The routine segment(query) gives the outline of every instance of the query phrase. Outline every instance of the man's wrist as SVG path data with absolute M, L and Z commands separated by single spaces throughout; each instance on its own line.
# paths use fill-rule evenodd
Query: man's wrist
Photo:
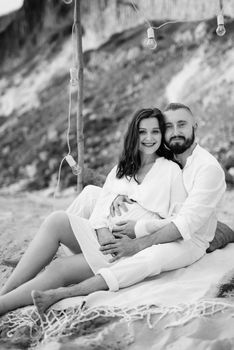
M 137 243 L 136 244 L 136 245 L 138 252 L 151 246 L 158 243 L 155 242 L 156 239 L 155 234 L 150 234 L 152 235 L 148 235 L 143 237 L 136 238 Z
M 142 250 L 154 245 L 171 242 L 181 238 L 181 235 L 177 228 L 173 223 L 170 223 L 165 226 L 156 232 L 146 236 L 137 238 L 134 239 L 134 248 L 135 254 L 141 251 Z
M 133 238 L 134 244 L 134 254 L 138 253 L 139 252 L 143 249 L 145 249 L 141 247 L 141 240 L 137 238 L 135 238 L 134 240 Z

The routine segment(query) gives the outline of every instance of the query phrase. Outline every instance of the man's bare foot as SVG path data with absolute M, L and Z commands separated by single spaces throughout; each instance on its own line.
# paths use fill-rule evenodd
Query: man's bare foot
M 31 297 L 32 295 L 33 302 L 37 309 L 39 314 L 40 314 L 42 317 L 44 313 L 48 308 L 59 300 L 61 300 L 60 299 L 53 290 L 49 291 L 44 291 L 46 292 L 34 290 L 31 293 Z

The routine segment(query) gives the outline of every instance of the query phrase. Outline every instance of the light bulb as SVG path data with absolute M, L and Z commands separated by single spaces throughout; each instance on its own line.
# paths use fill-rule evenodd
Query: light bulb
M 66 4 L 71 4 L 72 2 L 72 0 L 64 0 L 62 1 Z
M 157 42 L 154 40 L 156 39 L 150 38 L 148 39 L 146 44 L 149 49 L 153 50 L 157 48 Z
M 147 39 L 148 37 L 146 45 L 149 49 L 153 50 L 156 49 L 157 45 L 157 43 L 155 39 L 154 29 L 151 27 L 150 26 L 147 30 Z
M 226 31 L 225 27 L 224 26 L 224 18 L 222 14 L 219 14 L 217 17 L 217 26 L 216 33 L 218 36 L 222 36 L 225 35 Z
M 80 175 L 81 172 L 77 164 L 73 166 L 71 166 L 72 172 L 74 175 Z
M 67 162 L 71 168 L 72 169 L 72 173 L 75 175 L 79 175 L 81 173 L 81 169 L 76 162 L 73 157 L 69 154 L 65 157 L 65 158 Z
M 218 25 L 217 30 L 216 28 L 216 32 L 218 36 L 222 36 L 225 35 L 226 31 L 224 25 Z
M 76 67 L 72 67 L 71 69 L 70 67 L 70 84 L 73 86 L 77 86 L 78 84 L 78 69 Z

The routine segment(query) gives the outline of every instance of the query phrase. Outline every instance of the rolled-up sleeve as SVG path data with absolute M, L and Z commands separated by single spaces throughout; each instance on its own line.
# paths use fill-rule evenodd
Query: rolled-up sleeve
M 206 166 L 202 166 L 194 178 L 193 188 L 189 191 L 189 195 L 181 207 L 180 211 L 172 221 L 175 225 L 179 231 L 184 240 L 192 239 L 194 233 L 198 231 L 207 221 L 210 217 L 216 210 L 217 206 L 221 199 L 225 191 L 226 187 L 224 173 L 222 169 L 217 165 L 213 164 L 209 164 Z
M 119 283 L 116 277 L 111 270 L 112 269 L 106 268 L 102 268 L 96 273 L 101 275 L 105 281 L 108 287 L 111 292 L 114 292 L 119 290 Z
M 171 222 L 174 217 L 175 216 L 164 219 L 156 219 L 146 220 L 142 219 L 137 221 L 135 226 L 134 231 L 137 239 L 144 236 L 149 235 L 157 231 Z
M 136 237 L 137 238 L 144 237 L 142 236 L 149 235 L 150 233 L 147 229 L 147 225 L 148 221 L 146 220 L 138 220 L 135 225 L 134 230 Z M 152 221 L 154 221 L 153 219 Z

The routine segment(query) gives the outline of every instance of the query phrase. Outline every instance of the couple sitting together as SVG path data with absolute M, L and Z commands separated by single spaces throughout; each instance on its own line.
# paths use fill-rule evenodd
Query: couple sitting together
M 102 189 L 94 186 L 87 186 L 67 210 L 54 212 L 45 220 L 19 263 L 1 291 L 0 302 L 0 314 L 34 303 L 41 314 L 52 304 L 66 297 L 81 296 L 100 290 L 116 291 L 141 281 L 148 277 L 157 275 L 164 271 L 168 271 L 189 266 L 204 256 L 209 244 L 213 240 L 217 226 L 216 209 L 226 189 L 224 173 L 216 159 L 208 152 L 197 144 L 195 137 L 197 126 L 195 118 L 188 106 L 177 103 L 170 103 L 163 113 L 158 109 L 141 109 L 132 118 L 125 137 L 123 149 L 118 165 L 111 170 Z M 51 261 L 61 244 L 65 245 L 74 254 Z

